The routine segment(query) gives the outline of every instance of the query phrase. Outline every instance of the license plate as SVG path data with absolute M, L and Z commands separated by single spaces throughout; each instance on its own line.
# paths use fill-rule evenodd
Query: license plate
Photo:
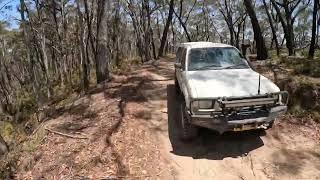
M 255 125 L 251 124 L 253 125 L 248 124 L 250 125 L 244 125 L 241 127 L 234 128 L 233 131 L 243 131 L 255 129 Z

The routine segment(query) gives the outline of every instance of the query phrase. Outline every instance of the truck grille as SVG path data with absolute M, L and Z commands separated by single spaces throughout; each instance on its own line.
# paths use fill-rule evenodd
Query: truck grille
M 227 120 L 229 121 L 240 120 L 251 119 L 263 117 L 267 117 L 269 114 L 270 113 L 266 110 L 256 110 L 252 111 L 245 111 L 235 112 L 228 115 L 226 115 Z

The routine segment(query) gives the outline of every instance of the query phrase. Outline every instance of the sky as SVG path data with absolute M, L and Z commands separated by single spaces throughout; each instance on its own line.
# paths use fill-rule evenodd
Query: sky
M 20 3 L 20 0 L 0 0 L 0 22 L 2 22 L 4 21 L 8 23 L 8 29 L 16 29 L 20 26 L 18 26 L 20 17 L 20 15 L 17 9 Z

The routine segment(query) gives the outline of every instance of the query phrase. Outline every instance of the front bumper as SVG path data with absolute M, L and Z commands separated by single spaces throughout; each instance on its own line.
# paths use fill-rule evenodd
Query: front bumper
M 265 124 L 270 124 L 274 122 L 276 117 L 286 112 L 288 107 L 283 105 L 281 106 L 272 107 L 268 115 L 268 116 L 249 119 L 238 119 L 240 120 L 234 119 L 230 120 L 226 117 L 220 117 L 216 118 L 211 115 L 193 115 L 187 112 L 188 116 L 188 120 L 191 124 L 207 128 L 218 131 L 220 133 L 222 133 L 228 131 L 242 131 L 246 130 L 257 129 L 266 128 Z

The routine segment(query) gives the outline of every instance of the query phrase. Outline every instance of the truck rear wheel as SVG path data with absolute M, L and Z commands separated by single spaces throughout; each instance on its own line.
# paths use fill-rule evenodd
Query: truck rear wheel
M 181 135 L 181 139 L 185 141 L 189 141 L 192 140 L 198 136 L 198 127 L 197 127 L 193 125 L 188 121 L 185 108 L 186 108 L 185 103 L 184 101 L 181 101 L 180 110 L 180 119 L 182 130 Z

